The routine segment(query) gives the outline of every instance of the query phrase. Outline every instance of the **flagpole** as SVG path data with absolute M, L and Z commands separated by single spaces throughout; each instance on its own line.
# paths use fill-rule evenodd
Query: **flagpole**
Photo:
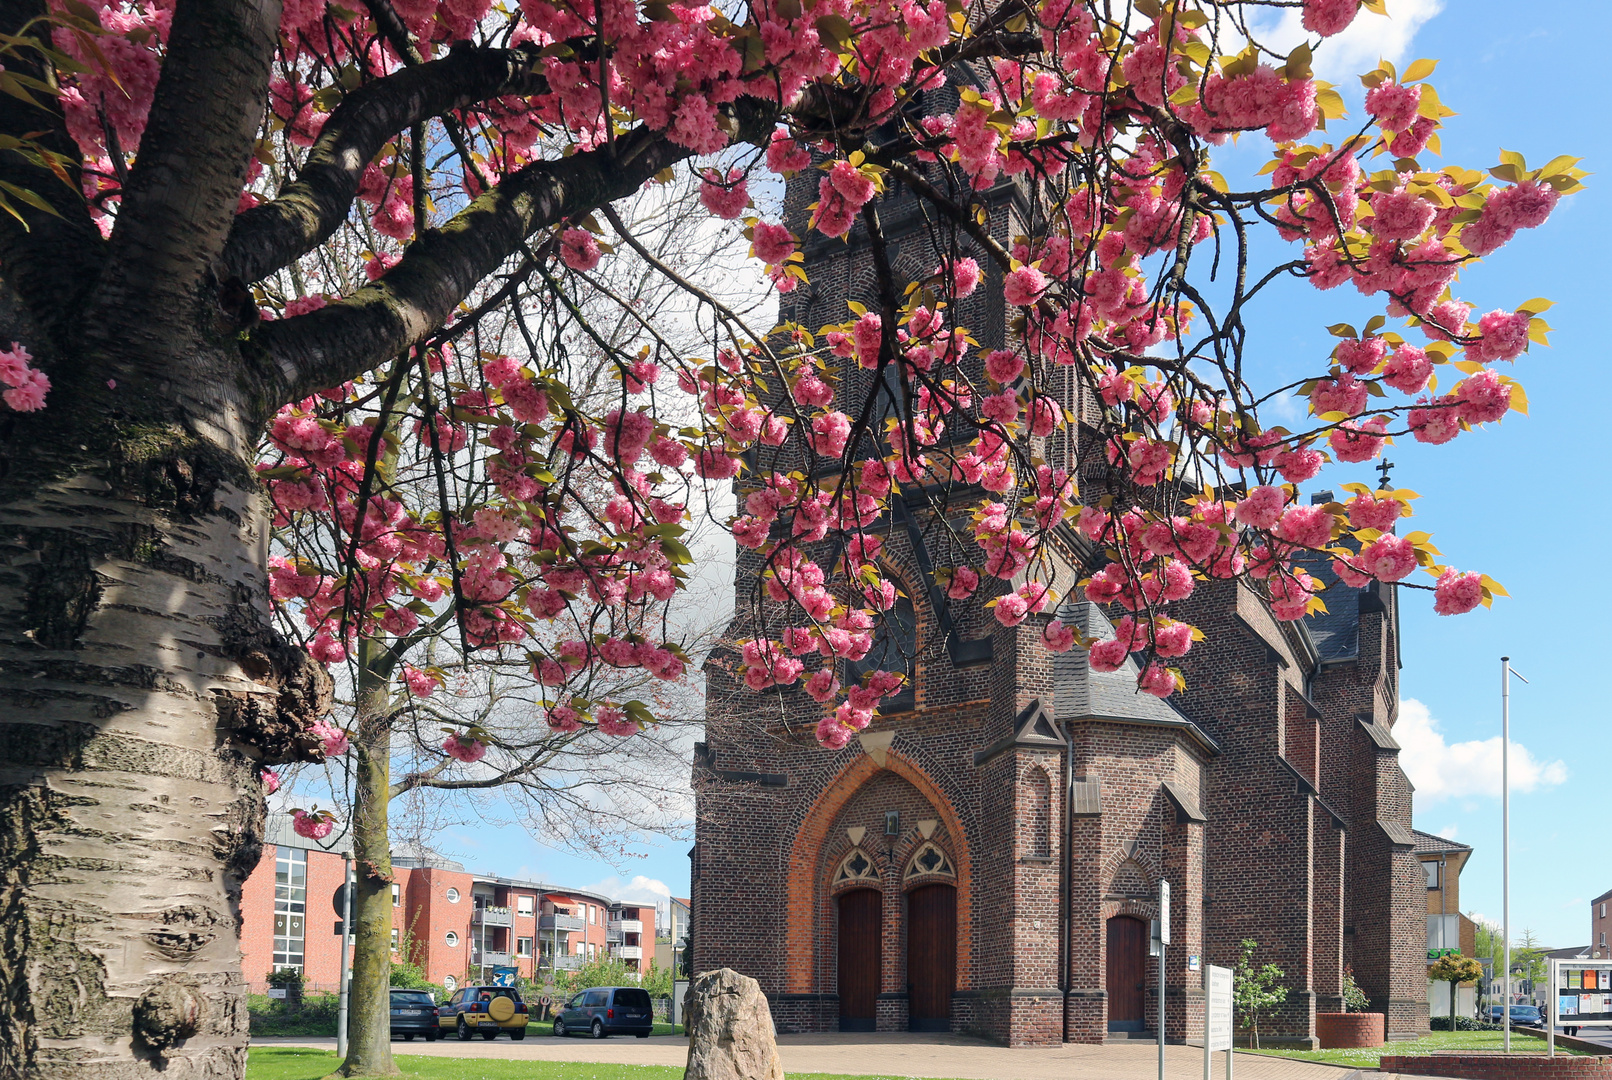
M 1502 656 L 1502 865 L 1503 887 L 1503 1049 L 1506 1054 L 1511 1052 L 1511 991 L 1510 968 L 1511 938 L 1509 924 L 1509 669 L 1509 656 Z

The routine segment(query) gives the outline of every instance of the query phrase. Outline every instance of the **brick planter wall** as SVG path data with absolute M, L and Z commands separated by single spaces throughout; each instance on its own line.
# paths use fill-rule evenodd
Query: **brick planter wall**
M 1318 1038 L 1322 1049 L 1379 1047 L 1385 1042 L 1385 1015 L 1381 1013 L 1349 1013 L 1321 1012 L 1316 1015 Z
M 1490 1054 L 1442 1054 L 1422 1056 L 1384 1055 L 1378 1068 L 1384 1073 L 1459 1078 L 1467 1080 L 1599 1080 L 1612 1077 L 1612 1057 L 1529 1056 Z

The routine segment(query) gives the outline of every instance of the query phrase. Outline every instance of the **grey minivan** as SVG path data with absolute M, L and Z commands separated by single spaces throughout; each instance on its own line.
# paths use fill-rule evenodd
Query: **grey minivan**
M 653 1031 L 653 1009 L 648 993 L 640 987 L 596 987 L 581 991 L 563 1005 L 552 1024 L 555 1036 L 586 1033 L 599 1040 L 613 1034 L 629 1034 L 646 1039 Z

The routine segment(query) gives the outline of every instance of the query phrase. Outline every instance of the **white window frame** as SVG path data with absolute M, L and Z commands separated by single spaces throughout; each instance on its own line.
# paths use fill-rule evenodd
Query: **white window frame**
M 394 926 L 391 930 L 391 950 L 396 953 L 399 949 L 400 941 L 399 929 Z
M 448 902 L 456 904 L 460 901 L 461 895 L 457 889 L 450 886 L 446 891 L 446 898 Z
M 516 937 L 516 955 L 520 957 L 530 957 L 532 954 L 532 945 L 533 939 L 530 937 Z
M 459 936 L 455 930 L 447 930 L 444 940 L 447 947 L 453 948 L 457 948 L 460 942 Z
M 517 914 L 526 917 L 531 917 L 534 913 L 535 907 L 534 902 L 534 898 L 528 895 L 517 895 Z
M 401 906 L 401 884 L 395 882 L 391 884 L 392 900 L 393 906 Z

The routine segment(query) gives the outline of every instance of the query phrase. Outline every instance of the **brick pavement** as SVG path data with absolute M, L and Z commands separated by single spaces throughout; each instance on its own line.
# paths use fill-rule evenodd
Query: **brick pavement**
M 974 1080 L 1155 1080 L 1157 1047 L 1149 1043 L 1056 1046 L 1012 1049 L 961 1036 L 873 1033 L 784 1035 L 778 1041 L 788 1074 L 818 1073 Z M 435 1056 L 682 1066 L 686 1061 L 687 1045 L 683 1037 L 617 1038 L 600 1041 L 579 1038 L 560 1040 L 535 1033 L 519 1044 L 506 1039 L 394 1043 L 394 1054 Z M 1391 1076 L 1260 1055 L 1238 1054 L 1234 1064 L 1234 1080 L 1352 1080 L 1364 1076 L 1377 1080 L 1394 1080 Z M 1202 1080 L 1202 1050 L 1192 1046 L 1166 1047 L 1166 1080 Z M 292 1045 L 334 1049 L 334 1039 L 254 1039 L 254 1045 Z M 1214 1075 L 1217 1080 L 1224 1075 L 1224 1055 L 1216 1055 Z

